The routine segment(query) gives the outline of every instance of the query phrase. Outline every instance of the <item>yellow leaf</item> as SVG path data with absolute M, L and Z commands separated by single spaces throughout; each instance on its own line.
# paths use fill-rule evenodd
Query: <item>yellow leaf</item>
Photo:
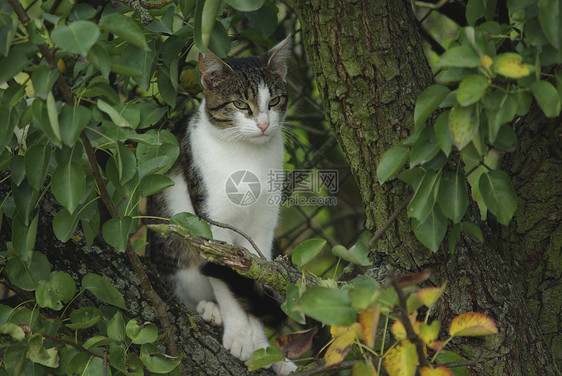
M 440 287 L 433 287 L 423 288 L 417 291 L 416 294 L 417 297 L 425 306 L 430 307 L 439 299 L 443 293 L 447 284 L 445 283 Z
M 350 331 L 354 333 L 358 338 L 362 338 L 362 334 L 363 334 L 362 328 L 360 324 L 356 322 L 348 326 L 337 326 L 335 325 L 330 328 L 330 332 L 332 336 L 332 338 L 336 338 L 345 334 Z
M 522 58 L 519 54 L 513 53 L 505 53 L 497 56 L 494 60 L 494 71 L 499 74 L 509 78 L 513 78 L 516 79 L 528 76 L 530 73 L 529 66 L 524 63 Z
M 362 329 L 362 336 L 364 341 L 369 347 L 373 347 L 376 337 L 376 333 L 378 326 L 380 317 L 381 309 L 379 305 L 375 306 L 377 307 L 372 307 L 362 312 L 359 316 L 359 323 Z
M 428 324 L 422 323 L 420 325 L 419 335 L 422 340 L 423 340 L 425 344 L 429 345 L 434 341 L 437 339 L 439 333 L 440 327 L 440 322 L 436 320 L 437 321 L 433 321 L 431 325 L 426 325 Z
M 407 335 L 406 330 L 403 324 L 400 320 L 396 320 L 392 325 L 391 330 L 397 340 L 402 340 L 407 338 Z
M 385 369 L 390 376 L 414 376 L 417 368 L 418 361 L 415 344 L 405 340 L 387 353 L 383 363 Z
M 425 366 L 420 369 L 420 376 L 453 376 L 452 372 L 446 367 L 442 366 L 437 367 L 433 369 L 429 367 Z
M 480 57 L 481 64 L 487 71 L 492 66 L 493 62 L 490 56 L 486 55 L 484 55 Z
M 457 316 L 452 320 L 449 332 L 451 336 L 480 336 L 493 334 L 497 333 L 498 329 L 493 320 L 485 316 L 484 314 L 476 312 L 467 312 Z
M 331 344 L 328 348 L 324 357 L 327 366 L 333 365 L 342 362 L 347 354 L 350 350 L 354 343 L 356 338 L 356 334 L 354 330 L 350 329 L 345 331 L 338 332 L 339 336 L 335 337 Z

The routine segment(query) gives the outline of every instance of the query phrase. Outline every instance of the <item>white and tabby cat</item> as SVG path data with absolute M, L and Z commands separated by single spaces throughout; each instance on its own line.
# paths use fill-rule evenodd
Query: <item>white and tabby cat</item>
M 281 129 L 287 107 L 287 92 L 285 78 L 287 72 L 286 61 L 290 51 L 290 37 L 287 38 L 262 56 L 233 59 L 225 62 L 210 52 L 199 56 L 199 65 L 204 92 L 204 98 L 197 112 L 190 121 L 182 140 L 180 157 L 169 174 L 176 184 L 149 200 L 149 214 L 170 217 L 181 212 L 189 212 L 231 225 L 250 236 L 264 255 L 271 260 L 272 241 L 280 207 L 271 204 L 270 197 L 276 193 L 268 191 L 268 172 L 282 169 L 284 153 Z M 173 285 L 175 295 L 191 309 L 196 309 L 206 321 L 224 325 L 223 345 L 236 357 L 246 361 L 254 350 L 268 346 L 261 318 L 273 316 L 275 321 L 281 312 L 277 304 L 271 311 L 268 306 L 272 299 L 252 281 L 241 277 L 231 270 L 211 264 L 202 265 L 202 259 L 196 251 L 190 251 L 183 259 L 173 259 L 174 250 L 186 245 L 176 238 L 163 239 L 153 233 L 150 237 L 150 253 L 153 261 Z M 239 205 L 230 199 L 225 188 L 229 177 L 237 171 L 250 171 L 260 180 L 261 191 L 256 201 L 248 205 Z M 230 230 L 212 226 L 213 238 L 256 252 L 245 238 Z M 281 374 L 287 374 L 297 368 L 288 361 L 274 365 L 274 369 Z

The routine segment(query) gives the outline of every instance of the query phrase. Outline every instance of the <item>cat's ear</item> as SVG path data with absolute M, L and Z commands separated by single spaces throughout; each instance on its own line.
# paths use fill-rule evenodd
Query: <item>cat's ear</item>
M 284 81 L 287 73 L 287 68 L 286 61 L 290 53 L 292 38 L 290 33 L 286 38 L 266 53 L 264 57 L 265 57 L 267 62 L 266 66 L 281 76 Z
M 228 72 L 232 71 L 232 68 L 225 62 L 217 56 L 210 51 L 208 49 L 205 54 L 200 53 L 198 59 L 201 76 L 201 82 L 204 88 L 208 89 L 213 87 L 213 82 L 216 82 L 216 78 L 222 74 Z

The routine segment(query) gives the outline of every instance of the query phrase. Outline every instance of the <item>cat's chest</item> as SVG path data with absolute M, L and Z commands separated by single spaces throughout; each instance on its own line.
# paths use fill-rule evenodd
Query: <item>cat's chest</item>
M 231 142 L 224 142 L 202 132 L 193 134 L 191 149 L 193 154 L 193 161 L 201 173 L 204 183 L 209 194 L 207 198 L 217 201 L 224 201 L 224 204 L 242 206 L 253 199 L 261 201 L 275 193 L 271 188 L 271 178 L 282 174 L 283 156 L 283 148 L 281 136 L 277 136 L 265 145 L 242 145 Z

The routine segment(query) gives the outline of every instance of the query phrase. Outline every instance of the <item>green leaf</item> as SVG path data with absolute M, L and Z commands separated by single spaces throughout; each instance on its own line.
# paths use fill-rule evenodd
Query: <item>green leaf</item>
M 464 78 L 460 83 L 456 94 L 458 102 L 464 107 L 468 106 L 477 102 L 483 97 L 489 85 L 488 79 L 484 76 L 480 74 L 474 74 Z
M 473 223 L 467 222 L 456 223 L 453 227 L 449 235 L 449 249 L 452 255 L 454 254 L 457 240 L 459 236 L 462 231 L 468 232 L 475 236 L 482 244 L 483 240 L 483 235 L 481 230 L 479 226 Z
M 188 230 L 191 234 L 211 239 L 213 238 L 211 230 L 209 226 L 206 222 L 195 215 L 187 212 L 184 212 L 174 215 L 170 220 L 171 223 L 183 227 Z
M 35 215 L 27 227 L 17 214 L 15 215 L 12 222 L 12 243 L 14 250 L 14 252 L 17 256 L 22 258 L 25 262 L 29 262 L 35 245 L 37 230 L 39 214 L 35 214 Z
M 70 23 L 68 26 L 64 25 L 58 27 L 53 30 L 51 34 L 51 39 L 54 44 L 69 52 L 84 55 L 86 55 L 90 49 L 96 42 L 99 36 L 100 32 L 97 25 L 95 23 L 88 21 L 81 20 Z
M 279 350 L 275 347 L 270 346 L 264 349 L 259 349 L 255 351 L 245 363 L 247 366 L 249 371 L 251 372 L 267 366 L 277 362 L 284 361 L 284 357 Z
M 472 26 L 476 25 L 476 21 L 483 17 L 485 12 L 485 6 L 483 0 L 468 0 L 466 5 L 466 9 L 465 13 L 468 24 Z
M 163 66 L 159 68 L 157 75 L 157 79 L 158 89 L 160 94 L 166 103 L 172 108 L 174 108 L 176 104 L 177 94 L 177 80 L 175 87 L 173 84 L 170 77 L 169 71 L 166 71 L 167 67 Z
M 478 67 L 481 65 L 480 59 L 474 49 L 470 46 L 456 46 L 447 50 L 439 59 L 435 64 L 436 68 L 453 67 L 465 67 L 469 68 Z
M 19 217 L 23 222 L 23 223 L 27 228 L 30 223 L 29 219 L 35 205 L 35 202 L 37 199 L 32 186 L 28 182 L 26 178 L 20 183 L 19 187 L 12 183 L 12 192 L 17 213 Z
M 508 124 L 504 124 L 500 129 L 496 138 L 496 139 L 492 144 L 493 147 L 501 151 L 510 152 L 514 151 L 516 147 L 517 143 L 517 136 L 512 126 Z
M 488 208 L 496 217 L 501 224 L 507 225 L 513 216 L 517 207 L 517 196 L 508 174 L 500 170 L 495 170 L 484 174 L 480 177 L 479 184 L 480 191 Z
M 448 157 L 452 150 L 453 143 L 450 131 L 449 130 L 449 121 L 450 111 L 446 111 L 439 115 L 434 126 L 435 136 L 440 147 L 440 148 L 445 154 Z
M 213 51 L 218 57 L 225 58 L 228 54 L 231 48 L 230 39 L 227 31 L 223 24 L 219 20 L 215 20 L 215 25 L 211 34 L 211 37 L 209 41 L 209 49 Z
M 356 312 L 352 306 L 350 298 L 347 291 L 322 287 L 312 286 L 302 295 L 297 304 L 297 309 L 301 310 L 306 315 L 327 325 L 349 325 L 356 321 Z
M 79 220 L 79 216 L 70 214 L 67 209 L 61 209 L 55 216 L 52 223 L 54 235 L 61 241 L 64 242 L 68 241 L 73 234 L 77 226 Z
M 17 341 L 20 342 L 25 338 L 25 334 L 22 328 L 18 325 L 9 322 L 2 325 L 0 325 L 0 334 L 9 335 L 12 339 Z
M 124 144 L 120 142 L 118 142 L 117 152 L 115 156 L 118 171 L 119 175 L 119 180 L 121 184 L 125 184 L 133 178 L 137 171 L 137 161 L 135 156 L 132 150 Z
M 206 51 L 209 44 L 221 2 L 221 0 L 197 0 L 195 12 L 194 27 L 193 31 L 194 43 L 198 50 L 202 52 Z
M 435 206 L 427 218 L 423 221 L 419 221 L 414 218 L 412 220 L 414 232 L 419 241 L 433 252 L 437 251 L 447 231 L 447 220 L 437 205 Z
M 335 256 L 347 261 L 358 265 L 367 266 L 371 265 L 371 262 L 368 257 L 369 252 L 367 246 L 359 240 L 349 250 L 341 245 L 337 245 L 332 248 L 332 252 Z
M 59 310 L 63 308 L 62 302 L 67 302 L 72 299 L 76 291 L 76 286 L 71 276 L 64 272 L 60 271 L 56 271 L 51 273 L 48 281 L 44 280 L 40 281 L 35 293 L 36 300 L 39 306 L 43 308 L 50 308 L 55 310 Z
M 395 174 L 406 162 L 409 155 L 409 149 L 403 146 L 395 146 L 384 153 L 377 167 L 377 177 L 380 184 L 382 184 Z
M 98 308 L 92 307 L 85 307 L 74 310 L 70 315 L 71 323 L 65 325 L 70 329 L 73 330 L 89 328 L 95 325 L 102 317 L 101 313 Z
M 91 113 L 89 109 L 83 106 L 77 105 L 79 106 L 65 106 L 63 107 L 60 119 L 60 127 L 62 140 L 65 145 L 72 147 L 78 139 L 82 131 L 86 126 L 90 120 L 91 116 Z
M 67 209 L 71 214 L 78 207 L 86 192 L 86 176 L 81 166 L 70 159 L 64 163 L 60 163 L 54 171 L 51 182 L 51 189 L 57 201 Z
M 83 376 L 89 376 L 104 375 L 104 363 L 102 358 L 91 356 L 87 353 L 79 352 L 68 362 L 66 370 L 67 374 L 71 375 L 75 374 Z
M 100 28 L 104 30 L 112 33 L 139 48 L 147 50 L 148 46 L 141 27 L 132 19 L 119 13 L 113 13 L 109 14 L 105 13 L 102 17 L 99 23 Z
M 316 257 L 323 249 L 327 242 L 326 240 L 317 238 L 311 238 L 313 239 L 308 239 L 297 245 L 294 249 L 291 256 L 292 262 L 300 267 L 302 267 Z
M 142 362 L 148 370 L 148 371 L 156 373 L 168 373 L 175 369 L 179 364 L 181 362 L 181 358 L 177 357 L 173 357 L 165 354 L 162 354 L 158 347 L 150 343 L 146 343 L 141 346 L 141 353 L 140 358 Z
M 129 240 L 129 234 L 134 228 L 133 224 L 133 220 L 130 216 L 126 216 L 121 218 L 112 218 L 103 224 L 102 231 L 103 237 L 105 241 L 119 252 L 125 251 Z
M 246 13 L 246 16 L 251 23 L 256 29 L 263 38 L 270 38 L 276 29 L 278 24 L 277 13 L 278 9 L 274 5 L 269 3 L 265 3 L 261 8 L 256 11 Z
M 226 0 L 226 3 L 230 6 L 240 11 L 245 12 L 255 11 L 261 8 L 264 3 L 265 0 Z
M 48 94 L 59 75 L 59 70 L 56 68 L 51 69 L 47 66 L 41 65 L 31 76 L 33 87 L 37 96 L 46 101 Z
M 538 17 L 542 30 L 547 39 L 556 49 L 560 48 L 561 31 L 562 31 L 560 24 L 560 4 L 559 0 L 542 0 L 538 2 L 539 12 Z
M 463 107 L 455 106 L 451 111 L 449 117 L 449 129 L 454 145 L 460 150 L 461 150 L 470 143 L 478 132 L 479 124 L 478 114 L 474 105 L 469 107 Z
M 144 133 L 147 137 L 152 137 L 153 142 L 146 144 L 142 143 L 137 146 L 137 157 L 139 161 L 139 177 L 141 178 L 151 173 L 156 172 L 163 174 L 170 169 L 176 160 L 179 154 L 179 145 L 176 137 L 171 133 L 165 130 L 156 130 L 152 129 Z
M 19 22 L 15 14 L 7 15 L 5 12 L 0 18 L 0 55 L 8 56 L 9 51 L 12 44 L 13 39 L 16 34 Z
M 138 128 L 143 129 L 151 126 L 157 123 L 167 111 L 167 107 L 159 107 L 152 103 L 139 103 L 140 117 L 140 123 Z
M 21 71 L 25 67 L 29 64 L 29 62 L 23 49 L 14 47 L 10 51 L 7 57 L 0 56 L 0 65 L 3 69 L 0 69 L 0 84 L 4 83 L 13 77 Z
M 43 183 L 46 177 L 52 153 L 52 147 L 48 144 L 36 143 L 30 146 L 29 146 L 25 155 L 25 172 L 27 179 L 36 190 L 40 190 L 43 186 Z
M 439 106 L 442 101 L 450 92 L 448 88 L 442 85 L 433 85 L 425 89 L 419 96 L 416 101 L 414 113 L 414 125 L 415 131 L 420 130 L 424 123 Z
M 59 126 L 58 112 L 55 99 L 51 91 L 47 95 L 46 106 L 48 117 L 52 132 L 56 138 L 56 140 L 60 143 L 61 139 L 60 124 Z
M 100 300 L 104 302 L 115 306 L 119 308 L 126 309 L 126 307 L 124 299 L 120 292 L 106 279 L 96 274 L 88 273 L 82 280 L 82 288 L 89 291 Z
M 131 124 L 123 117 L 121 113 L 114 108 L 114 107 L 100 99 L 98 99 L 97 104 L 98 108 L 109 116 L 115 125 L 119 127 L 125 127 L 132 128 Z
M 174 181 L 166 175 L 152 174 L 143 177 L 140 182 L 139 187 L 140 192 L 142 196 L 149 196 L 153 194 L 161 191 L 166 188 L 174 185 Z
M 301 324 L 305 324 L 306 320 L 304 314 L 295 308 L 298 300 L 301 296 L 299 287 L 293 283 L 287 284 L 286 293 L 286 297 L 285 302 L 282 303 L 281 308 L 287 315 L 289 317 Z
M 128 337 L 132 339 L 132 343 L 136 344 L 140 344 L 151 343 L 155 342 L 158 336 L 158 330 L 156 326 L 150 322 L 146 322 L 140 326 L 137 321 L 137 320 L 133 319 L 127 323 L 125 327 L 125 331 Z
M 435 191 L 438 186 L 437 184 L 440 178 L 440 174 L 438 174 L 434 171 L 428 168 L 425 172 L 419 185 L 416 190 L 414 195 L 407 207 L 407 213 L 409 217 L 413 217 L 419 221 L 422 221 L 430 215 L 435 202 Z
M 465 175 L 461 172 L 454 173 L 452 172 L 446 172 L 443 176 L 440 182 L 437 200 L 444 215 L 456 223 L 460 221 L 466 212 L 469 204 L 467 184 Z
M 24 262 L 21 258 L 17 257 L 9 258 L 6 267 L 6 273 L 10 282 L 22 289 L 27 291 L 31 291 L 35 290 L 40 280 L 46 280 L 50 278 L 51 265 L 45 255 L 39 252 L 34 251 L 31 257 L 31 262 L 29 263 Z
M 437 141 L 433 127 L 425 127 L 419 136 L 418 139 L 414 145 L 410 154 L 410 168 L 423 164 L 430 161 L 438 154 L 440 149 Z
M 97 43 L 92 46 L 87 55 L 88 61 L 92 63 L 102 74 L 103 77 L 107 79 L 111 70 L 111 60 L 107 50 L 98 43 Z
M 548 82 L 543 80 L 534 82 L 530 87 L 530 88 L 537 102 L 547 117 L 552 118 L 557 117 L 560 113 L 561 107 L 561 103 L 560 96 L 558 92 L 554 86 Z
M 119 342 L 125 340 L 125 325 L 124 320 L 122 315 L 119 311 L 109 320 L 107 327 L 107 335 L 114 340 Z
M 485 110 L 488 121 L 488 138 L 491 143 L 495 142 L 499 131 L 504 124 L 509 122 L 515 117 L 518 107 L 517 100 L 514 95 L 508 95 L 505 99 L 500 107 L 496 110 L 489 109 Z

